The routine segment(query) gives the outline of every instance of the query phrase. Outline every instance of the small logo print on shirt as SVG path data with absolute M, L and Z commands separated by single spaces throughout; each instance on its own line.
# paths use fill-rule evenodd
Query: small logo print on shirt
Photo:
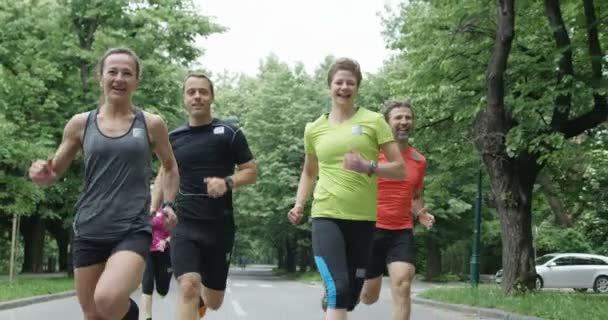
M 356 268 L 356 272 L 355 274 L 356 278 L 364 278 L 366 273 L 366 269 L 364 268 L 358 268 L 357 270 Z
M 141 128 L 134 128 L 133 131 L 133 137 L 136 138 L 142 138 L 144 135 L 145 130 Z
M 356 125 L 352 127 L 352 134 L 357 135 L 361 135 L 363 132 L 362 127 L 360 125 Z
M 214 127 L 213 133 L 216 134 L 224 134 L 224 129 L 226 128 L 222 127 L 216 127 L 215 129 Z

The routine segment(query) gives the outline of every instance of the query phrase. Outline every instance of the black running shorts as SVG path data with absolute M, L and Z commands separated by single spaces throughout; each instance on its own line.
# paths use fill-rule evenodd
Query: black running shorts
M 205 287 L 220 291 L 225 291 L 235 232 L 234 227 L 229 225 L 212 223 L 187 225 L 188 221 L 180 220 L 171 236 L 171 257 L 173 269 L 176 278 L 187 273 L 198 273 L 201 277 L 202 282 Z
M 416 247 L 413 233 L 411 229 L 395 230 L 389 230 L 376 228 L 374 236 L 371 258 L 367 268 L 366 277 L 368 279 L 379 277 L 387 271 L 387 265 L 393 262 L 405 262 L 414 265 L 416 257 Z
M 120 251 L 131 251 L 137 253 L 145 260 L 149 252 L 149 249 L 152 238 L 150 233 L 145 231 L 140 231 L 133 233 L 127 234 L 123 239 L 115 241 L 108 241 L 88 240 L 75 238 L 72 243 L 72 251 L 74 268 L 78 268 L 85 267 L 106 262 L 113 253 Z

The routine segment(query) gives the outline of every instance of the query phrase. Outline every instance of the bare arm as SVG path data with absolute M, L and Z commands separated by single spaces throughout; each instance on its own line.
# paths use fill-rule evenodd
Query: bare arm
M 151 203 L 150 212 L 156 211 L 161 206 L 163 198 L 162 188 L 162 173 L 163 171 L 161 167 L 156 177 L 154 182 L 154 186 L 151 193 Z
M 82 113 L 74 116 L 69 120 L 64 129 L 62 142 L 53 158 L 53 170 L 58 177 L 62 176 L 69 167 L 75 156 L 80 149 L 82 144 L 82 137 L 88 115 L 88 113 Z
M 300 206 L 303 208 L 305 204 L 308 197 L 312 191 L 316 182 L 319 170 L 318 164 L 318 160 L 316 156 L 312 154 L 306 154 L 302 173 L 299 181 L 295 204 L 296 206 Z
M 257 176 L 257 165 L 254 160 L 252 160 L 245 163 L 238 165 L 238 170 L 232 177 L 234 184 L 233 188 L 235 189 L 242 186 L 253 184 L 256 182 Z
M 433 226 L 435 221 L 435 217 L 430 213 L 429 213 L 428 209 L 424 207 L 424 202 L 422 194 L 422 187 L 420 187 L 415 190 L 414 196 L 412 200 L 412 212 L 413 218 L 416 218 L 423 225 L 428 229 L 429 229 Z
M 43 187 L 47 187 L 55 183 L 66 171 L 77 153 L 80 149 L 82 144 L 82 137 L 88 113 L 82 113 L 74 116 L 69 120 L 64 129 L 62 141 L 53 158 L 49 160 L 39 160 L 35 161 L 30 168 L 30 176 L 33 182 Z
M 411 210 L 413 217 L 417 218 L 421 211 L 424 207 L 424 201 L 422 195 L 422 190 L 423 189 L 419 188 L 414 191 L 414 195 L 413 196 Z
M 235 189 L 242 186 L 255 183 L 257 175 L 257 166 L 254 160 L 247 161 L 249 162 L 238 165 L 238 170 L 235 174 L 231 176 L 233 184 L 231 189 Z M 227 182 L 225 178 L 219 177 L 210 177 L 205 179 L 204 181 L 207 185 L 207 192 L 210 197 L 215 198 L 221 197 L 225 195 L 229 190 Z
M 377 175 L 382 177 L 394 180 L 404 180 L 406 177 L 407 171 L 405 166 L 397 143 L 395 142 L 387 142 L 389 143 L 382 144 L 381 148 L 386 158 L 387 162 L 378 165 L 378 168 L 374 171 Z
M 161 165 L 154 189 L 160 188 L 160 191 L 155 191 L 152 193 L 156 195 L 155 201 L 163 201 L 174 202 L 179 186 L 179 174 L 175 158 L 169 140 L 167 126 L 159 116 L 150 114 L 146 114 L 146 118 L 153 147 L 155 153 L 161 162 Z
M 291 223 L 295 224 L 299 223 L 302 218 L 304 213 L 303 209 L 307 199 L 314 187 L 319 172 L 318 161 L 317 157 L 312 154 L 306 154 L 305 157 L 304 165 L 299 182 L 298 187 L 295 204 L 288 214 L 288 218 Z

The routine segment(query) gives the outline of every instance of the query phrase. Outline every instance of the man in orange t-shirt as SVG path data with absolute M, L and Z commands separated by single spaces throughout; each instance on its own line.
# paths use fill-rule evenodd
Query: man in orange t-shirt
M 432 227 L 435 219 L 424 206 L 422 195 L 423 183 L 426 166 L 426 160 L 423 155 L 410 146 L 408 142 L 409 136 L 413 129 L 414 116 L 409 102 L 394 102 L 388 104 L 384 111 L 385 118 L 389 124 L 398 143 L 407 169 L 407 178 L 400 181 L 378 178 L 378 185 L 377 220 L 372 252 L 366 272 L 366 278 L 360 298 L 364 304 L 372 304 L 378 300 L 382 282 L 382 275 L 387 268 L 389 274 L 393 299 L 392 320 L 405 320 L 410 318 L 411 301 L 410 296 L 412 283 L 415 273 L 415 261 L 416 251 L 414 237 L 412 232 L 415 217 L 422 224 L 428 228 Z M 385 162 L 384 155 L 379 154 L 379 163 Z

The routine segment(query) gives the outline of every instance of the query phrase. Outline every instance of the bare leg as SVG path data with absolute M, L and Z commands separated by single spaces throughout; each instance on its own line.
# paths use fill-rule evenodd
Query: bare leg
M 212 310 L 216 310 L 220 308 L 223 302 L 224 296 L 224 291 L 216 290 L 208 288 L 203 285 L 202 288 L 202 297 L 205 304 L 208 308 Z
M 96 286 L 94 297 L 97 310 L 105 319 L 122 319 L 129 309 L 129 297 L 132 292 L 137 289 L 141 282 L 144 269 L 144 261 L 143 257 L 136 253 L 131 251 L 118 251 L 109 258 Z
M 403 262 L 393 262 L 388 265 L 389 274 L 390 276 L 393 305 L 392 320 L 409 320 L 411 311 L 411 286 L 415 273 L 415 266 L 409 263 Z
M 87 320 L 104 320 L 97 311 L 94 298 L 95 289 L 98 281 L 104 269 L 104 263 L 75 269 L 74 271 L 76 292 L 80 304 L 83 311 L 84 317 Z
M 152 317 L 152 295 L 142 294 L 140 305 L 141 305 L 142 311 L 142 312 L 139 319 L 144 320 Z
M 360 297 L 360 301 L 366 305 L 370 305 L 378 301 L 381 289 L 382 281 L 382 276 L 374 278 L 365 280 Z
M 187 273 L 182 275 L 178 279 L 180 289 L 178 296 L 176 309 L 177 313 L 177 320 L 199 320 L 198 311 L 199 300 L 201 296 L 201 276 L 197 273 Z
M 325 320 L 346 320 L 347 318 L 347 310 L 345 309 L 327 309 Z

